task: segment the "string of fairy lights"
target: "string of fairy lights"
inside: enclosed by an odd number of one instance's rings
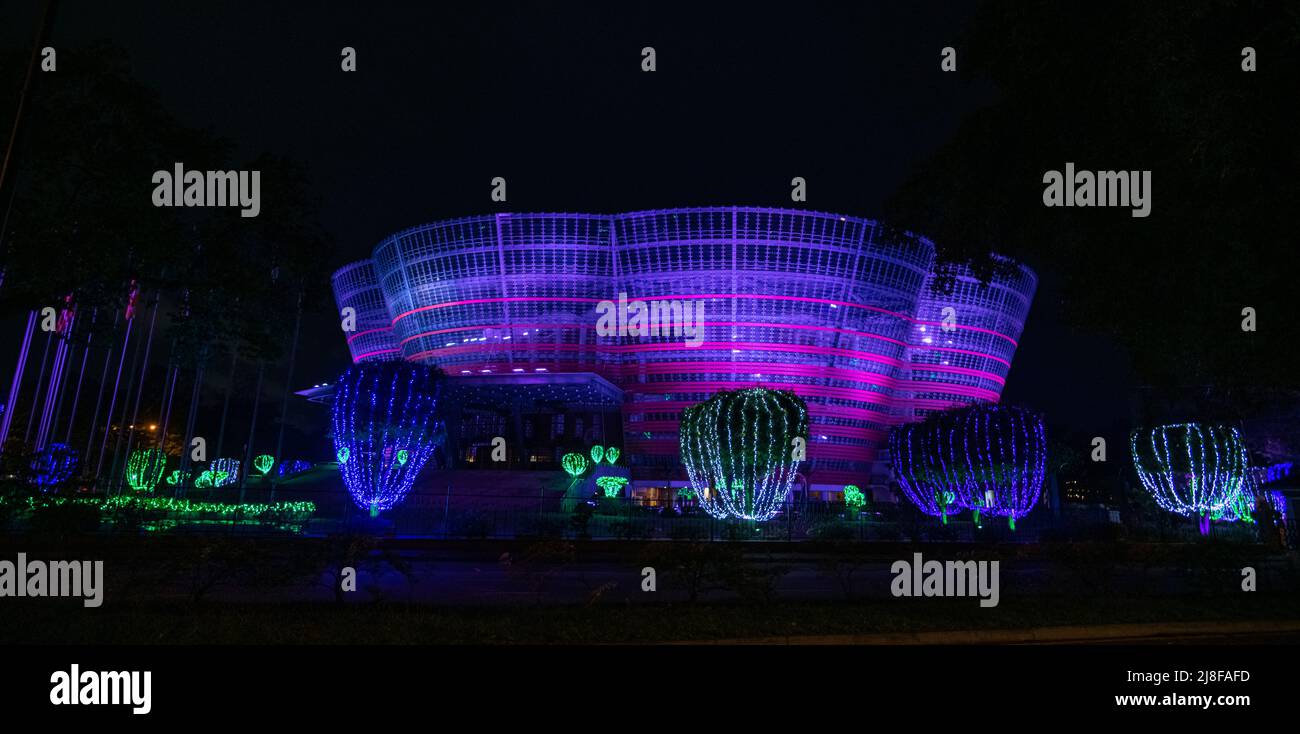
[[[442,440],[441,424],[435,417],[437,390],[435,373],[426,366],[391,361],[356,365],[345,372],[337,381],[332,417],[335,448],[343,481],[357,506],[375,515],[400,503],[409,492],[415,479]]]
[[[681,459],[701,507],[713,517],[764,521],[776,515],[792,488],[802,456],[796,449],[797,439],[807,442],[809,420],[806,404],[791,392],[758,387],[732,391],[720,391],[704,402],[684,409],[680,432]]]
[[[72,476],[78,464],[79,456],[77,451],[63,443],[53,443],[34,453],[29,463],[30,481],[42,493],[46,492],[67,480]]]
[[[128,513],[150,513],[170,516],[180,521],[197,522],[208,520],[239,523],[304,522],[316,512],[317,506],[311,501],[295,501],[268,503],[230,503],[195,501],[182,498],[135,495],[119,495],[111,497],[67,497],[43,495],[24,498],[26,509],[36,511],[51,507],[72,505],[97,509],[110,519]],[[11,499],[0,497],[0,504]]]
[[[136,492],[151,492],[161,482],[167,462],[167,455],[158,448],[134,450],[129,458],[126,470],[126,479],[129,486]]]
[[[959,512],[960,508],[955,503],[956,494],[949,490],[945,478],[949,473],[943,463],[944,459],[933,431],[920,423],[898,426],[890,432],[889,441],[891,464],[900,489],[908,500],[923,513],[940,518],[946,524],[948,516]]]
[[[891,462],[902,492],[919,510],[947,522],[948,517],[967,509],[978,526],[984,516],[1004,517],[1013,531],[1017,520],[1027,515],[1039,501],[1046,479],[1047,443],[1043,421],[1040,416],[1015,406],[978,404],[934,414],[920,422],[897,427],[889,434]]]
[[[1239,430],[1234,427],[1195,423],[1179,423],[1132,431],[1130,445],[1135,470],[1139,479],[1161,508],[1180,515],[1197,519],[1202,533],[1208,533],[1209,521],[1216,516],[1237,518],[1252,508],[1244,504],[1235,504],[1238,497],[1248,492],[1249,455]]]

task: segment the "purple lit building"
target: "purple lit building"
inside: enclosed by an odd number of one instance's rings
[[[935,290],[934,245],[924,238],[896,236],[872,220],[808,211],[747,207],[715,207],[613,214],[498,214],[438,222],[400,231],[379,243],[371,259],[346,266],[333,276],[337,304],[357,311],[357,329],[347,337],[354,361],[397,358],[439,365],[477,399],[458,400],[462,412],[448,429],[454,460],[471,463],[492,435],[515,436],[523,463],[541,468],[582,442],[622,445],[637,485],[649,486],[680,478],[677,425],[682,410],[720,389],[759,385],[792,390],[808,403],[812,420],[805,491],[837,491],[848,482],[866,486],[890,426],[953,405],[999,399],[1036,286],[1034,273],[1020,265],[984,284],[962,269],[945,271],[947,290]],[[626,336],[597,334],[598,303],[618,300],[623,293],[628,300],[693,302],[703,306],[703,332],[694,347],[680,335]]]

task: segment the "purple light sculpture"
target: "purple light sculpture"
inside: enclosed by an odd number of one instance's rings
[[[1014,531],[1016,520],[1028,514],[1040,498],[1046,475],[1047,444],[1043,422],[1040,417],[1020,408],[998,405],[974,405],[953,412],[947,419],[951,433],[947,461],[956,467],[960,480],[953,485],[959,504],[983,514],[1008,518],[1009,527]],[[958,464],[964,458],[964,467]]]
[[[896,475],[906,496],[923,512],[944,518],[962,507],[972,510],[977,525],[983,515],[1008,518],[1009,527],[1014,531],[1016,520],[1030,513],[1040,497],[1046,474],[1046,440],[1042,419],[1022,408],[978,404],[932,415],[920,423],[901,426],[891,434],[891,456]]]
[[[890,432],[889,443],[892,468],[900,487],[907,499],[923,513],[937,517],[946,525],[948,515],[957,514],[961,508],[956,502],[957,496],[945,478],[945,472],[940,462],[940,432],[933,426],[922,423],[900,425]]]
[[[343,480],[357,506],[370,512],[372,517],[397,505],[405,498],[417,476],[443,438],[442,426],[435,418],[439,375],[428,367],[398,362],[373,362],[353,366],[337,380],[332,417],[335,452],[347,457],[339,466]],[[398,460],[403,451],[407,461]]]

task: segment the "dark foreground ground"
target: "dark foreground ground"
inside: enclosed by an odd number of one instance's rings
[[[634,542],[385,540],[359,535],[326,538],[140,536],[89,535],[0,537],[0,558],[104,560],[104,606],[87,610],[78,599],[0,598],[0,643],[288,644],[301,643],[626,643],[692,641],[770,641],[800,643],[1141,642],[1300,643],[1300,564],[1295,553],[1270,553],[1260,545],[1232,543],[1159,544],[1115,543],[998,544]],[[998,606],[982,609],[977,598],[894,598],[890,565],[920,552],[926,560],[995,560],[1000,564]],[[357,590],[340,589],[340,569],[356,569]],[[1253,569],[1256,591],[1242,590],[1242,571]],[[645,589],[643,571],[654,568],[655,588]]]
[[[610,643],[712,642],[817,644],[1112,643],[1116,642],[1225,644],[1300,643],[1300,596],[1263,596],[1254,598],[1093,599],[1042,597],[1004,602],[996,611],[980,610],[967,600],[914,600],[819,602],[778,602],[762,605],[723,603],[465,608],[442,608],[402,603],[351,605],[310,604],[130,603],[82,613],[65,603],[33,602],[8,608],[1,616],[0,644],[341,644]]]

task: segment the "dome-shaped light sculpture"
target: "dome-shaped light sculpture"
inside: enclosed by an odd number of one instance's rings
[[[803,458],[800,448],[808,437],[808,412],[804,401],[791,392],[757,388],[718,392],[708,400],[683,411],[680,438],[681,456],[693,488],[706,512],[717,518],[730,517],[761,521],[774,517],[787,497],[796,477],[798,465]]]
[[[956,495],[945,478],[946,468],[940,462],[940,433],[937,417],[932,416],[924,422],[896,426],[889,434],[890,459],[894,474],[905,497],[923,513],[939,518],[946,525],[948,516],[957,514],[961,508],[956,502]]]
[[[79,456],[77,451],[62,443],[52,443],[37,452],[30,458],[28,479],[29,483],[37,487],[40,492],[46,492],[70,478],[76,468]]]
[[[1018,407],[990,404],[977,404],[952,412],[942,422],[949,434],[944,464],[948,466],[958,504],[971,509],[974,513],[1007,518],[1010,529],[1014,531],[1016,520],[1028,514],[1040,499],[1046,476],[1047,444],[1043,421],[1039,416]]]
[[[971,509],[975,523],[980,526],[984,515],[1007,518],[1009,527],[1014,531],[1017,520],[1028,514],[1040,498],[1046,474],[1046,439],[1042,419],[1020,408],[988,404],[978,404],[933,415],[922,422],[898,427],[891,434],[891,459],[903,493],[923,512],[940,517],[944,521],[961,508]]]
[[[586,471],[589,465],[586,457],[581,454],[575,453],[567,453],[562,457],[561,462],[562,467],[567,474],[575,479]]]
[[[263,454],[255,457],[253,461],[253,466],[260,474],[264,475],[268,474],[275,463],[275,457],[268,454]]]
[[[1246,489],[1246,476],[1249,468],[1244,441],[1236,428],[1211,424],[1183,423],[1136,430],[1131,435],[1131,448],[1135,469],[1140,481],[1163,509],[1197,520],[1201,534],[1207,534],[1212,516],[1234,511],[1232,505],[1237,496]]]
[[[162,479],[167,461],[166,455],[160,450],[155,448],[135,450],[127,461],[126,480],[129,486],[136,492],[150,492],[159,484]]]
[[[374,516],[399,504],[409,492],[416,478],[444,436],[440,422],[434,418],[441,375],[428,367],[395,361],[361,363],[347,370],[337,381],[332,416],[335,451],[340,460],[339,468],[344,482],[356,505]]]

